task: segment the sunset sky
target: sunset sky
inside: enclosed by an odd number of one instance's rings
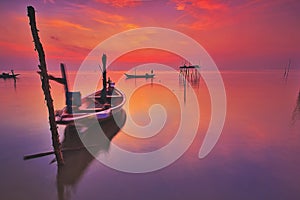
[[[244,70],[277,68],[282,70],[288,63],[288,59],[292,59],[292,68],[300,68],[300,1],[294,0],[257,0],[253,1],[241,0],[226,1],[218,0],[209,1],[205,0],[85,0],[65,0],[61,1],[55,0],[47,0],[23,1],[12,0],[0,2],[1,13],[0,46],[0,71],[6,71],[12,68],[19,70],[36,70],[38,61],[32,40],[27,14],[27,6],[32,5],[36,8],[37,22],[40,33],[41,40],[45,48],[47,63],[50,70],[58,69],[60,61],[66,63],[69,68],[76,70],[90,51],[101,42],[113,35],[131,29],[145,27],[161,27],[176,30],[189,36],[202,45],[209,53],[220,69],[240,69]],[[126,67],[126,62],[134,65],[135,57],[140,62],[158,62],[181,65],[180,60],[173,55],[155,50],[147,50],[135,52],[122,56],[118,63],[122,70],[122,63]]]

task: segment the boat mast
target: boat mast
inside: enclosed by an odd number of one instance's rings
[[[103,54],[102,59],[103,68],[102,69],[102,73],[103,87],[101,93],[101,98],[103,103],[106,103],[106,82],[107,84],[106,75],[106,63],[107,59],[106,54]]]

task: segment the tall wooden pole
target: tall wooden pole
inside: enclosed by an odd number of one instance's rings
[[[102,59],[103,69],[102,73],[103,77],[102,76],[103,83],[103,87],[101,93],[101,98],[104,104],[105,102],[106,104],[106,86],[107,82],[106,71],[106,63],[107,59],[106,54],[103,54]]]
[[[57,129],[57,125],[55,121],[55,118],[53,102],[51,95],[47,69],[46,64],[44,51],[38,35],[38,31],[36,26],[35,15],[35,11],[33,7],[32,6],[28,6],[27,8],[30,25],[33,38],[35,46],[35,50],[37,50],[39,58],[39,62],[40,62],[39,68],[41,71],[40,75],[41,75],[42,88],[44,93],[47,106],[49,114],[49,120],[50,128],[52,135],[52,143],[54,150],[54,151],[58,165],[60,166],[64,164],[64,162],[61,150],[61,144],[59,139],[59,135]]]

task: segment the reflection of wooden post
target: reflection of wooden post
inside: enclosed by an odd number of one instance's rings
[[[30,25],[32,34],[34,41],[36,51],[37,50],[39,58],[40,63],[39,68],[41,71],[40,75],[41,75],[42,88],[44,93],[47,106],[49,114],[49,120],[50,128],[52,135],[52,143],[57,161],[59,166],[63,165],[64,161],[63,160],[61,149],[61,146],[57,129],[57,125],[55,121],[55,117],[54,110],[53,101],[51,96],[50,87],[46,65],[45,56],[43,48],[39,38],[35,20],[35,11],[33,7],[32,6],[28,6],[27,8]]]

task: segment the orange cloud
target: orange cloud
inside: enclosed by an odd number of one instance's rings
[[[110,21],[108,21],[101,19],[93,18],[93,20],[102,24],[109,25],[113,25],[113,26],[116,24]]]
[[[194,0],[193,2],[192,0],[192,6],[194,6],[202,9],[209,10],[224,10],[228,8],[226,4],[222,3],[213,3],[213,1],[207,0],[198,1]]]
[[[15,43],[4,41],[0,41],[0,46],[7,51],[21,52],[23,53],[27,52],[32,49],[33,49],[33,44],[32,47],[28,45],[27,46],[23,45],[25,44]]]
[[[48,21],[48,25],[54,26],[57,27],[69,27],[81,30],[87,31],[91,31],[91,29],[83,26],[79,24],[74,23],[63,20],[56,19],[54,20],[50,20]]]
[[[220,3],[212,1],[204,0],[171,0],[175,5],[176,10],[183,11],[182,15],[178,18],[177,19],[177,24],[181,27],[185,29],[188,28],[188,29],[197,30],[202,30],[210,28],[214,26],[219,22],[220,16],[224,16],[224,14],[228,9],[228,5],[225,3]]]
[[[209,0],[170,0],[176,4],[176,9],[179,10],[183,10],[192,8],[196,9],[211,10],[222,10],[227,9],[227,5],[224,3],[219,3]]]
[[[87,16],[85,17],[91,19],[94,21],[103,25],[107,25],[112,27],[117,30],[117,32],[131,29],[140,27],[139,26],[139,25],[132,23],[130,19],[124,16],[117,14],[113,14],[109,12],[106,12],[95,9],[95,8],[82,5],[72,5],[75,7],[80,8],[74,12],[78,12],[78,15],[83,16]],[[103,34],[103,28],[100,29],[102,30],[97,30],[99,26],[94,26],[94,31],[101,31]],[[107,31],[107,27],[105,30]]]
[[[183,3],[177,3],[176,8],[176,10],[184,10],[185,8],[185,4]]]
[[[97,2],[106,4],[110,5],[114,7],[121,7],[119,8],[126,7],[134,7],[141,4],[142,0],[94,0]]]
[[[135,24],[128,23],[124,23],[123,26],[125,29],[132,29],[139,28],[139,26]]]
[[[109,12],[107,12],[97,9],[97,8],[84,5],[75,4],[71,4],[72,8],[73,6],[72,12],[77,15],[82,17],[84,16],[85,18],[92,19],[103,24],[111,25],[119,22],[123,22],[128,20],[127,18],[121,15]]]

